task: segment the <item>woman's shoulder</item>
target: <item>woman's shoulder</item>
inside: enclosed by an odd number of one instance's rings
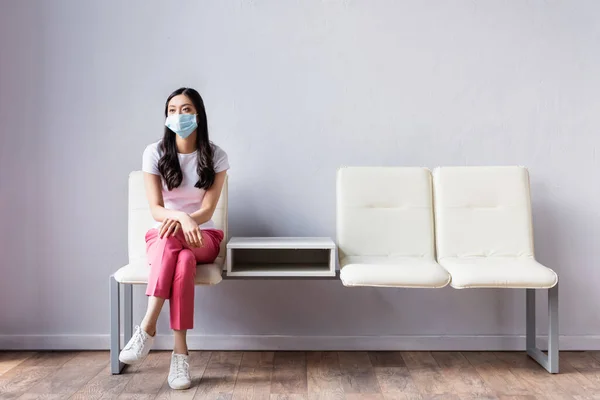
[[[229,169],[229,165],[228,156],[226,152],[222,148],[215,144],[211,142],[213,153],[213,160],[215,171],[216,173]]]
[[[147,145],[143,153],[143,158],[142,169],[146,172],[159,175],[158,168],[158,163],[160,158],[159,147],[160,141]]]
[[[222,148],[213,142],[211,142],[211,146],[213,153],[213,154],[215,157],[219,155],[227,155],[227,154],[223,148]]]
[[[144,150],[144,154],[147,155],[160,156],[161,150],[161,149],[160,145],[162,140],[159,140],[159,141],[151,143],[146,146]]]
[[[145,149],[147,150],[158,151],[159,151],[161,140],[154,142],[147,145]]]

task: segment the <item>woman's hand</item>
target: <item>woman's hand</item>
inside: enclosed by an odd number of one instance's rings
[[[185,212],[165,209],[161,189],[161,177],[156,175],[145,172],[144,175],[146,192],[152,215],[156,221],[163,221],[159,229],[159,236],[161,239],[166,237],[175,236],[180,230],[183,231],[187,244],[191,247],[203,247],[202,237],[198,222]],[[211,213],[204,222],[210,220],[210,216],[216,205],[219,195],[214,193],[216,189],[212,188],[208,190],[203,202],[211,203]],[[224,180],[225,171],[217,174],[213,186],[218,186],[219,194]],[[206,213],[206,211],[201,212]]]
[[[165,219],[159,229],[159,236],[162,240],[162,238],[167,238],[171,236],[175,236],[181,228],[181,224],[176,220],[170,219]]]
[[[201,232],[196,221],[187,214],[179,219],[179,222],[183,231],[186,241],[190,247],[202,247],[203,245]]]

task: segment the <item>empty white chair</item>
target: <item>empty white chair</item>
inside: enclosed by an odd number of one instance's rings
[[[435,262],[431,172],[423,168],[389,167],[345,167],[338,170],[337,179],[337,241],[340,254],[341,280],[345,286],[413,287],[430,288],[446,287],[450,280],[449,274]]]
[[[111,325],[111,370],[113,374],[119,374],[124,365],[118,361],[118,357],[120,350],[120,285],[124,290],[124,340],[126,344],[131,337],[133,325],[132,314],[132,284],[147,284],[150,268],[146,260],[145,233],[156,224],[151,215],[146,196],[142,170],[130,173],[129,180],[128,240],[129,263],[118,270],[110,279]],[[227,235],[227,221],[228,183],[226,178],[221,195],[212,219],[215,224],[215,228],[223,230],[224,236],[219,255],[213,264],[205,264],[197,266],[195,281],[197,285],[213,285],[221,283],[226,251]]]
[[[455,288],[518,288],[527,289],[527,325],[526,338],[528,354],[551,372],[558,372],[558,279],[555,272],[537,262],[534,255],[529,179],[527,170],[522,167],[442,167],[434,170],[434,187],[437,260],[452,276],[451,286]],[[535,346],[535,289],[549,289],[549,358]]]

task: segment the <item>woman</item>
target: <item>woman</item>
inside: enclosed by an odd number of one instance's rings
[[[212,263],[217,257],[224,232],[215,229],[211,219],[219,199],[229,165],[227,154],[220,148],[209,141],[206,112],[202,98],[195,89],[181,88],[172,93],[167,100],[165,108],[166,121],[163,140],[146,147],[143,157],[143,167],[146,191],[152,215],[157,222],[156,227],[148,231],[145,237],[150,273],[146,294],[149,298],[146,315],[121,353],[119,358],[123,363],[132,364],[140,362],[147,356],[154,340],[157,320],[165,299],[169,299],[170,311],[170,325],[174,332],[174,344],[168,381],[172,389],[188,389],[191,385],[186,338],[186,331],[193,328],[195,276],[197,263]]]

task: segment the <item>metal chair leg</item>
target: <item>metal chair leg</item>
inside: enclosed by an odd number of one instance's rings
[[[535,289],[527,289],[526,300],[526,340],[527,354],[543,367],[550,373],[559,373],[559,345],[558,341],[559,337],[558,318],[558,284],[548,290],[548,314],[549,318],[548,337],[548,351],[547,355],[537,348],[536,341]]]
[[[124,366],[118,359],[120,351],[120,284],[115,280],[114,276],[110,276],[109,281],[110,313],[110,358],[111,374],[120,374]]]
[[[131,339],[133,332],[133,284],[122,284],[124,291],[124,343],[126,343]]]
[[[549,319],[548,336],[549,334],[548,345],[549,372],[554,373],[559,373],[559,327],[558,323],[559,319],[558,302],[558,282],[557,285],[548,291],[548,307]]]

